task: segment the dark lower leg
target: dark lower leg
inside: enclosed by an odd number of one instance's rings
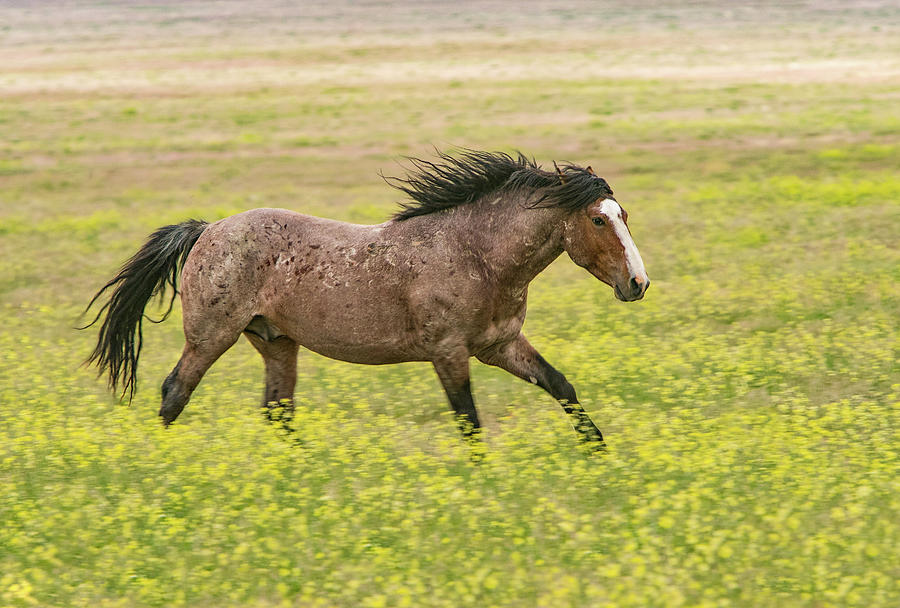
[[[456,416],[459,427],[461,432],[466,439],[471,439],[477,436],[481,427],[477,412],[471,392],[470,379],[466,379],[465,383],[457,390],[451,392],[447,391],[448,398]]]
[[[593,445],[599,450],[606,449],[602,434],[579,403],[574,387],[566,379],[564,375],[550,365],[530,344],[521,333],[516,339],[500,347],[479,355],[479,359],[485,363],[499,367],[523,379],[538,385],[556,399],[568,416],[573,426],[583,440]]]
[[[470,446],[470,457],[473,463],[477,464],[481,462],[484,456],[484,446],[482,440],[480,422],[471,392],[470,380],[467,378],[457,389],[448,389],[445,385],[445,390],[456,417],[458,426],[465,442]]]
[[[190,395],[181,382],[178,381],[178,377],[181,366],[181,359],[163,382],[161,391],[162,395],[162,403],[158,414],[162,419],[164,424],[167,426],[179,416],[189,399]]]
[[[248,332],[247,338],[263,357],[265,365],[265,375],[266,383],[262,404],[262,410],[265,417],[269,422],[280,424],[283,429],[289,432],[295,432],[290,424],[293,419],[294,409],[293,398],[296,380],[297,355],[299,348],[296,342],[286,336],[281,336],[272,340],[267,340]]]
[[[209,368],[235,341],[226,342],[222,341],[216,344],[205,342],[202,347],[186,344],[179,362],[165,380],[162,386],[162,405],[158,413],[166,427],[170,424],[180,415],[203,376]]]
[[[543,365],[543,374],[538,384],[555,398],[569,417],[573,426],[583,440],[596,445],[597,449],[604,449],[605,445],[602,434],[579,403],[574,387],[567,381],[564,375],[550,365],[538,354],[538,358]]]
[[[477,412],[471,392],[468,363],[469,353],[464,349],[460,348],[455,352],[442,359],[433,362],[436,371],[440,379],[451,406],[455,414],[463,436],[468,439],[478,436],[481,427]]]
[[[192,365],[190,356],[185,352],[175,367],[162,384],[162,403],[158,413],[162,420],[164,425],[168,426],[180,415],[190,398],[192,393],[209,365],[203,366],[202,370],[197,370],[196,364]],[[184,364],[188,359],[188,365]]]

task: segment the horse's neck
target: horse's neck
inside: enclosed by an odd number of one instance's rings
[[[524,290],[534,278],[562,253],[563,210],[557,209],[527,209],[518,201],[499,201],[495,204],[486,201],[474,204],[470,209],[460,208],[456,210],[466,212],[465,221],[452,223],[459,232],[460,242],[467,243],[469,250],[481,253],[486,263],[493,270],[500,286],[516,292]]]

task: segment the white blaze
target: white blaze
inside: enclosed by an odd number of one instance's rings
[[[619,239],[624,249],[627,267],[631,275],[641,282],[646,283],[648,279],[642,259],[622,216],[622,210],[620,205],[613,199],[606,199],[601,202],[600,210],[608,219],[615,233]]]

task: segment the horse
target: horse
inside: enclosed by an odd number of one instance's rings
[[[466,438],[477,437],[481,427],[470,386],[469,358],[498,367],[547,391],[563,408],[581,438],[598,449],[605,449],[603,436],[578,401],[574,387],[522,335],[529,283],[565,250],[575,263],[611,287],[619,301],[642,300],[650,282],[628,226],[628,217],[607,182],[588,167],[554,163],[555,171],[544,170],[525,155],[466,150],[451,154],[435,150],[434,162],[410,157],[405,178],[380,176],[409,198],[388,221],[375,225],[358,225],[268,207],[250,210],[210,223],[194,219],[157,229],[88,304],[86,312],[108,291],[112,291],[88,327],[102,319],[96,346],[86,362],[107,373],[109,388],[134,399],[145,306],[155,296],[163,297],[170,286],[172,292],[164,320],[181,294],[185,343],[180,359],[162,384],[159,415],[166,427],[179,416],[207,369],[244,334],[265,363],[264,408],[280,403],[293,408],[299,346],[337,360],[365,364],[423,361],[431,362]]]

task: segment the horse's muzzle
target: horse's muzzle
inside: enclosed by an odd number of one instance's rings
[[[614,290],[616,297],[622,301],[636,301],[642,299],[650,283],[649,279],[639,280],[635,277],[631,277],[626,287],[623,289],[616,283]]]

